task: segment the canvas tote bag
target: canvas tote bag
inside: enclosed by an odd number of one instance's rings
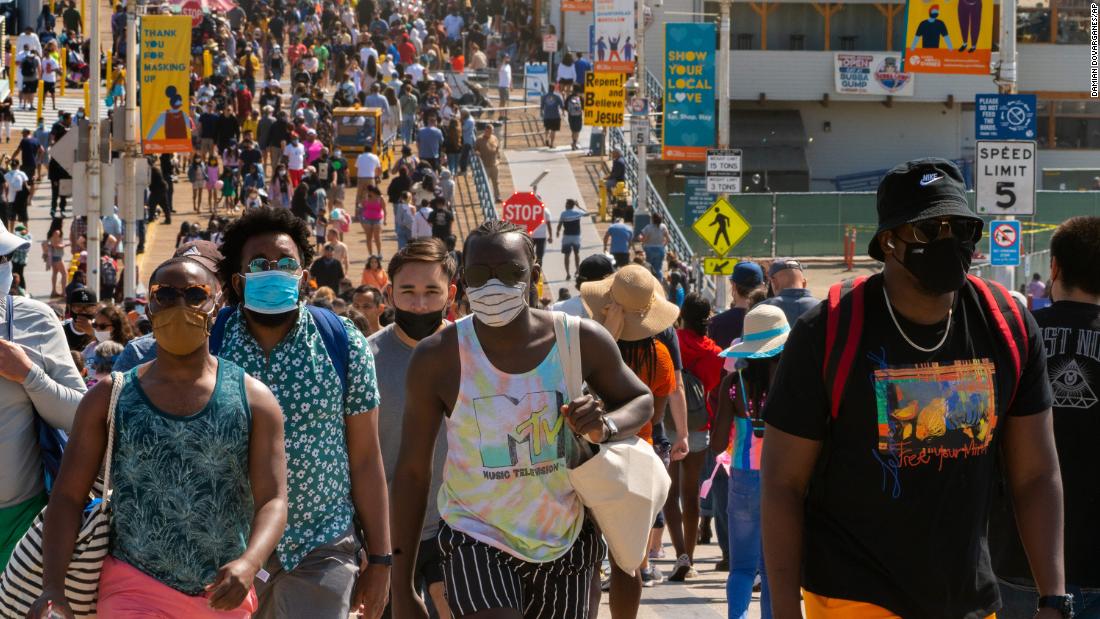
[[[616,564],[625,572],[633,575],[644,559],[650,530],[668,495],[671,480],[661,460],[647,442],[635,436],[598,444],[590,444],[587,439],[571,434],[583,461],[568,471],[570,481],[585,507],[589,509],[600,528]],[[560,312],[554,312],[555,333],[570,400],[583,396],[580,339],[580,319]]]

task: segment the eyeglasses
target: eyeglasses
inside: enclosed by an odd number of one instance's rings
[[[150,296],[160,306],[165,307],[175,305],[181,298],[187,306],[200,307],[212,298],[211,286],[207,284],[197,284],[182,288],[158,284],[151,285]]]
[[[463,272],[464,279],[469,287],[475,288],[483,286],[491,279],[496,278],[506,285],[513,286],[523,281],[529,269],[515,262],[493,265],[472,265],[464,267]]]
[[[296,259],[289,257],[283,257],[276,260],[269,260],[265,258],[259,257],[248,263],[248,271],[251,273],[258,273],[271,270],[276,270],[284,272],[296,272],[301,268],[299,263]]]
[[[981,220],[962,218],[934,218],[915,222],[911,224],[914,240],[920,243],[929,243],[943,236],[943,228],[950,228],[951,235],[960,240],[976,242],[980,240],[983,224]]]

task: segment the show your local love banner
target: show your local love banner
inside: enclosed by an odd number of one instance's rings
[[[906,12],[907,17],[904,70],[911,73],[972,74],[988,75],[990,70],[992,36],[994,27],[993,0],[908,0]]]
[[[665,160],[702,161],[706,159],[706,150],[715,145],[715,100],[716,32],[714,23],[666,23],[666,50],[664,84],[662,156]]]
[[[190,16],[150,15],[141,19],[140,81],[141,101],[141,133],[143,150],[146,154],[157,153],[186,153],[192,150],[191,137],[192,123],[189,113],[189,88],[192,20]]]

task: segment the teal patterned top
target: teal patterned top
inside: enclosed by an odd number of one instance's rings
[[[137,378],[137,367],[125,373],[116,411],[116,431],[112,469],[112,513],[111,554],[186,595],[201,595],[205,586],[213,582],[219,567],[241,555],[247,546],[254,510],[249,474],[249,444],[251,428],[251,414],[245,393],[245,370],[230,361],[219,360],[215,390],[203,410],[188,416],[171,415],[158,409],[143,390]]]
[[[310,312],[300,304],[296,324],[267,356],[249,331],[240,311],[234,312],[226,322],[220,356],[242,366],[249,374],[269,387],[279,402],[283,411],[288,474],[288,516],[286,529],[277,549],[277,556],[286,572],[293,570],[304,557],[315,549],[334,540],[349,530],[354,512],[346,437],[346,418],[369,412],[378,407],[379,399],[373,356],[365,338],[347,318],[340,318],[348,335],[349,356],[346,393]]]

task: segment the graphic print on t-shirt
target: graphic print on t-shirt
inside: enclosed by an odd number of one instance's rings
[[[1053,403],[1054,407],[1067,408],[1088,409],[1097,403],[1098,399],[1091,387],[1089,377],[1074,358],[1070,357],[1058,365],[1056,361],[1052,361],[1048,372],[1051,377],[1051,384],[1053,395]]]
[[[554,463],[565,457],[564,417],[559,413],[565,398],[556,391],[539,391],[516,398],[503,394],[473,399],[473,405],[480,437],[479,444],[483,468],[489,469],[513,469],[508,471],[485,472],[486,479],[507,479],[512,476],[540,475],[557,470],[555,466],[539,466]],[[515,425],[500,423],[502,419],[515,420]],[[525,457],[521,457],[520,446],[526,444]]]
[[[994,380],[995,368],[991,360],[984,359],[972,361],[959,361],[946,365],[938,364],[877,369],[873,376],[878,418],[879,452],[896,457],[898,469],[930,465],[942,468],[945,461],[979,455],[988,450],[996,422]]]

